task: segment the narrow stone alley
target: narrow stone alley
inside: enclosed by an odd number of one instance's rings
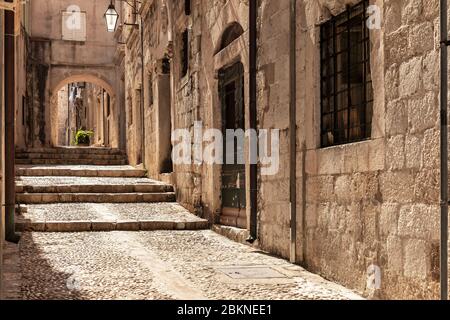
[[[193,300],[216,299],[359,299],[359,295],[310,273],[301,268],[251,247],[234,242],[209,230],[208,222],[191,214],[174,201],[173,186],[145,178],[145,171],[126,165],[120,152],[112,149],[86,148],[55,148],[18,152],[17,202],[21,208],[16,220],[17,229],[23,232],[19,245],[7,245],[5,261],[11,267],[5,271],[7,298],[31,300],[76,299],[172,299]]]
[[[0,298],[29,300],[174,299],[259,299],[263,300],[356,299],[379,300],[448,298],[450,264],[448,257],[449,150],[447,120],[448,27],[445,16],[450,15],[447,0],[63,0],[0,0]]]

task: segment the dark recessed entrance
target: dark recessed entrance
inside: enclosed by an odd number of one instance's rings
[[[243,152],[243,146],[239,146],[238,139],[234,139],[234,150],[228,149],[224,138],[224,164],[222,168],[222,183],[221,187],[222,205],[222,213],[220,219],[221,224],[245,229],[247,227],[246,204],[246,179],[245,164],[239,162],[239,154]],[[225,138],[228,129],[236,130],[240,129],[245,130],[244,84],[244,71],[242,63],[237,63],[231,67],[224,69],[220,72],[219,91],[221,99],[222,111],[222,129]],[[227,163],[230,153],[234,153],[234,164]]]

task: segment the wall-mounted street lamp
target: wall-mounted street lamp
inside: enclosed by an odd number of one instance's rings
[[[111,0],[111,2],[104,16],[106,21],[107,29],[108,32],[115,32],[117,27],[119,15],[117,12],[113,3],[113,0]]]
[[[107,10],[104,15],[108,32],[115,32],[117,28],[118,25],[119,15],[112,0],[111,1],[111,2],[107,9]],[[133,14],[137,16],[139,15],[138,10],[138,9],[135,4],[141,4],[141,1],[134,1],[134,4],[126,0],[120,0],[120,1],[124,2],[130,6],[133,10]],[[130,26],[139,27],[139,24],[135,23],[127,23],[125,22],[122,24]]]

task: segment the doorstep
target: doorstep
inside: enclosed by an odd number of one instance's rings
[[[219,225],[215,224],[217,225],[213,225],[212,230],[213,231],[218,234],[227,238],[235,242],[256,247],[258,245],[257,242],[251,244],[247,241],[250,235],[249,231],[245,229],[241,229],[222,225]]]

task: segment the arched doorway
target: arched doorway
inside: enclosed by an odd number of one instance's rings
[[[86,75],[76,75],[67,78],[62,81],[54,88],[50,103],[51,144],[54,146],[71,146],[75,145],[75,136],[78,130],[88,131],[92,134],[89,145],[93,146],[102,147],[118,147],[119,141],[119,121],[115,95],[111,86],[105,81],[94,76]]]

